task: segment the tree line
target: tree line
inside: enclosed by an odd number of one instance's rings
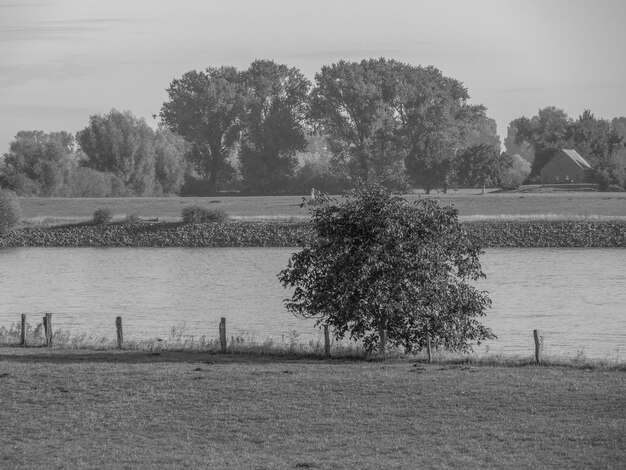
[[[226,66],[188,72],[171,82],[159,113],[160,123],[156,130],[130,112],[113,110],[103,115],[91,115],[87,126],[75,135],[65,132],[19,131],[0,165],[0,185],[23,195],[91,197],[107,196],[208,195],[223,191],[236,191],[251,194],[307,193],[313,187],[325,192],[339,192],[362,183],[383,185],[394,190],[490,186],[515,187],[534,174],[557,144],[581,149],[585,158],[590,151],[599,179],[621,182],[619,163],[623,157],[624,127],[618,128],[587,113],[577,121],[559,119],[556,108],[547,108],[531,119],[521,118],[512,121],[505,144],[508,152],[501,152],[495,122],[487,116],[485,106],[469,104],[469,93],[460,81],[443,75],[437,68],[417,66],[382,58],[351,62],[341,61],[322,68],[311,84],[298,69],[269,60],[255,60],[245,71]],[[553,139],[554,125],[569,129]]]

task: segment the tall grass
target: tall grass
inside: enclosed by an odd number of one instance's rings
[[[324,344],[319,340],[301,341],[297,332],[293,331],[277,339],[271,338],[261,339],[246,334],[234,335],[227,339],[227,352],[233,354],[247,354],[265,356],[324,356]],[[159,337],[138,339],[124,339],[124,349],[138,351],[201,351],[216,353],[222,351],[219,338],[189,335],[184,322],[170,327],[169,335],[163,338]],[[69,331],[58,329],[53,332],[53,347],[60,349],[117,349],[117,339],[83,333],[73,336]],[[352,343],[342,343],[331,342],[331,355],[338,357],[366,357],[366,352],[360,345]],[[8,329],[0,326],[0,346],[14,346],[19,344],[21,335],[21,323],[13,323]],[[31,347],[43,347],[45,343],[43,324],[39,323],[34,326],[26,322],[26,346]]]
[[[533,366],[542,367],[556,366],[598,370],[599,369],[626,371],[626,363],[623,357],[589,358],[582,349],[574,356],[543,355],[541,366],[537,366],[533,357],[529,355],[507,355],[499,353],[461,353],[445,350],[433,350],[433,364],[454,367],[498,367],[502,366],[511,367]],[[227,354],[275,357],[310,358],[325,358],[324,345],[320,338],[302,341],[296,330],[283,335],[280,339],[274,338],[260,339],[245,333],[227,338]],[[221,353],[220,340],[214,337],[188,335],[185,322],[170,327],[169,336],[163,337],[124,340],[124,349],[129,351],[162,352],[203,352],[211,354]],[[53,334],[53,349],[62,350],[113,350],[117,348],[117,341],[112,338],[82,333],[74,336],[67,331],[56,329]],[[361,344],[345,341],[336,342],[331,340],[331,355],[332,359],[367,360],[382,360],[379,354],[368,354]],[[426,353],[405,354],[401,349],[391,347],[386,351],[385,359],[397,362],[413,362],[417,365],[428,363]],[[45,343],[43,324],[39,323],[34,326],[26,323],[26,347],[44,347]],[[8,329],[0,326],[0,346],[18,346],[20,339],[20,323],[14,323]]]

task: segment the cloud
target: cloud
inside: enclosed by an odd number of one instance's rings
[[[75,38],[82,37],[95,31],[106,31],[112,29],[118,25],[138,23],[144,21],[131,18],[84,18],[86,19],[63,20],[38,20],[24,21],[17,23],[13,23],[7,20],[0,21],[0,42],[4,42],[45,41],[77,39]]]

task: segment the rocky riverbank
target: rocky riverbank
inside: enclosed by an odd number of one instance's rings
[[[626,222],[554,221],[518,221],[514,222],[472,222],[464,224],[468,231],[478,238],[484,247],[593,247],[626,248]]]
[[[0,247],[16,247],[20,246],[37,247],[268,247],[299,246],[310,240],[313,235],[309,225],[304,223],[259,222],[230,222],[209,224],[155,223],[93,225],[89,224],[61,226],[46,228],[28,228],[14,231],[0,238]],[[482,221],[463,223],[468,232],[479,239],[483,247],[626,247],[626,222],[594,221]]]

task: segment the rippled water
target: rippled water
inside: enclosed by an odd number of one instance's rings
[[[169,337],[172,326],[184,329],[184,335],[215,336],[220,317],[226,317],[228,334],[260,339],[297,337],[301,340],[317,339],[320,335],[311,322],[295,318],[284,309],[281,302],[288,294],[277,281],[276,274],[284,268],[293,249],[277,248],[145,248],[13,248],[0,250],[0,326],[7,327],[18,321],[20,313],[27,313],[30,324],[39,321],[43,312],[53,312],[53,326],[76,334],[83,333],[114,337],[114,317],[123,315],[125,337]],[[626,358],[626,249],[489,249],[483,258],[483,267],[488,277],[478,285],[489,292],[494,304],[484,321],[500,338],[487,345],[490,350],[530,355],[533,347],[532,330],[538,327],[544,335],[546,352],[564,355],[576,355],[579,351],[590,357]]]

